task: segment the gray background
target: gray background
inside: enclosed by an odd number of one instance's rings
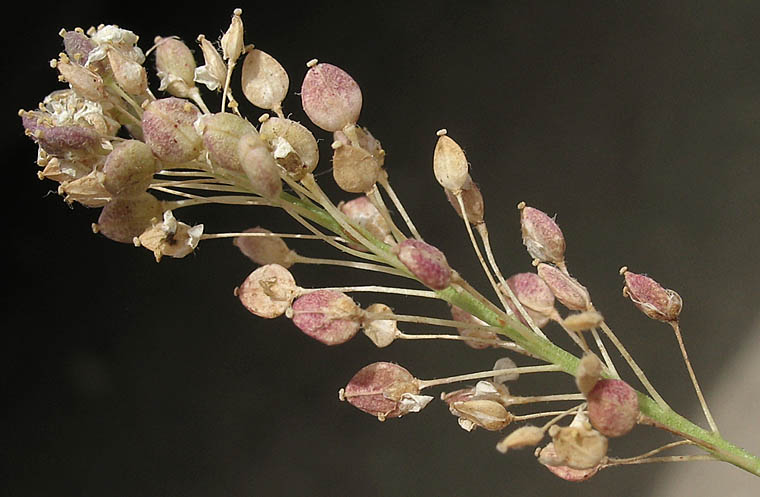
[[[286,112],[303,121],[296,95],[309,58],[340,64],[361,84],[365,101],[361,119],[384,143],[391,180],[427,240],[443,248],[454,266],[478,286],[486,287],[463,230],[431,175],[435,130],[444,127],[465,148],[486,200],[486,216],[504,273],[528,271],[530,260],[521,245],[516,205],[521,199],[556,216],[567,237],[569,268],[590,290],[594,300],[670,404],[703,424],[673,337],[667,328],[643,317],[621,297],[617,269],[624,264],[679,291],[684,300],[683,327],[691,357],[715,410],[738,420],[720,424],[725,437],[758,453],[756,368],[750,358],[732,367],[735,354],[757,343],[758,197],[757,155],[760,148],[760,5],[753,2],[434,2],[367,4],[326,2],[243,5],[248,40],[279,59],[292,77]],[[212,40],[225,30],[234,4],[212,3],[189,7],[154,5],[53,6],[41,11],[26,7],[4,29],[6,163],[6,242],[8,246],[2,381],[8,405],[3,410],[3,495],[196,496],[231,495],[681,495],[654,485],[676,468],[662,465],[607,470],[583,485],[564,483],[536,464],[528,451],[502,456],[492,449],[499,436],[482,431],[465,434],[439,402],[422,413],[381,424],[337,400],[337,391],[360,367],[377,360],[398,361],[422,379],[489,368],[499,354],[450,344],[398,343],[379,351],[362,337],[330,349],[302,335],[286,320],[264,321],[248,314],[231,294],[253,267],[227,242],[207,242],[191,258],[154,262],[151,254],[89,233],[98,213],[78,206],[69,210],[52,191],[54,183],[36,181],[35,147],[23,137],[15,111],[32,107],[58,84],[47,62],[61,50],[58,29],[112,22],[137,32],[146,50],[155,34],[176,34],[191,42],[201,32]],[[176,214],[182,221],[205,224],[208,232],[233,231],[255,225],[295,230],[295,224],[273,210],[201,207]],[[377,282],[361,273],[300,267],[293,270],[301,286]],[[634,455],[671,439],[650,429],[640,428],[612,444],[611,455]],[[523,378],[513,389],[522,395],[572,390],[568,376]],[[720,489],[727,495],[754,495],[760,484],[729,466]],[[714,495],[705,484],[719,480],[715,463],[693,463],[696,495]],[[445,315],[445,305],[385,298],[398,312]],[[308,255],[330,255],[325,247],[302,243],[294,248]],[[260,112],[245,104],[242,110],[254,119]],[[364,306],[375,300],[363,294],[357,298]],[[330,167],[324,151],[322,171]]]

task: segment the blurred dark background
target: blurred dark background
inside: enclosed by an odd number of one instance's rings
[[[582,485],[562,482],[535,463],[529,451],[502,456],[493,449],[499,435],[482,431],[466,434],[438,401],[419,414],[381,423],[337,400],[337,391],[362,366],[381,359],[398,362],[423,379],[490,368],[499,354],[446,343],[398,343],[378,351],[362,335],[340,347],[328,348],[303,335],[284,318],[268,322],[248,314],[231,293],[254,268],[228,241],[204,242],[192,257],[155,263],[150,252],[110,241],[89,232],[98,212],[62,203],[53,183],[36,181],[35,146],[24,136],[15,111],[35,107],[45,94],[61,86],[47,62],[63,49],[57,30],[110,22],[137,32],[146,51],[155,35],[178,35],[191,44],[200,32],[214,40],[227,28],[233,7],[242,7],[248,42],[275,56],[289,72],[292,86],[284,110],[308,125],[297,96],[307,60],[315,57],[344,67],[361,84],[365,101],[361,121],[384,143],[391,180],[426,239],[444,249],[453,265],[485,291],[485,283],[461,225],[431,175],[435,131],[444,127],[465,148],[486,200],[486,217],[505,274],[532,270],[521,243],[516,205],[521,200],[556,215],[567,239],[569,266],[669,403],[704,425],[671,331],[643,317],[620,296],[619,266],[650,274],[685,299],[682,324],[692,360],[710,400],[736,353],[760,340],[756,325],[760,236],[757,159],[760,143],[760,3],[750,0],[715,2],[457,2],[312,3],[200,4],[155,3],[143,6],[111,3],[24,7],[3,29],[5,165],[6,287],[2,352],[2,495],[37,496],[462,495],[658,495],[657,483],[672,467],[650,465],[606,470]],[[258,224],[280,230],[298,230],[295,224],[274,210],[219,207],[178,211],[181,221],[205,224],[207,232],[237,231]],[[356,272],[295,267],[294,274],[302,287],[378,281]],[[612,443],[611,455],[626,456],[643,452],[671,439],[644,427]],[[512,390],[522,394],[568,391],[574,387],[568,376],[522,378]],[[726,438],[759,453],[755,409],[739,423],[721,427]],[[400,312],[445,316],[444,304],[383,298]],[[728,468],[728,479],[745,487],[725,490],[726,495],[752,495],[760,486],[741,471]],[[759,373],[740,368],[729,383],[745,381],[757,389]],[[697,463],[696,485],[713,480],[713,463]],[[304,254],[330,255],[330,251],[311,242],[293,246]],[[243,112],[253,120],[260,114],[238,94]],[[757,390],[746,389],[728,402],[757,398]],[[364,306],[376,301],[370,295],[356,296]],[[330,167],[325,148],[321,171]]]

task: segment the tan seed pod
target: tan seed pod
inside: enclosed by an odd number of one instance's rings
[[[104,183],[105,176],[103,172],[98,170],[93,170],[88,174],[74,180],[63,183],[59,186],[58,193],[64,196],[64,200],[68,203],[77,202],[88,207],[100,207],[104,206],[111,200],[112,196],[110,192],[105,188]]]
[[[509,425],[512,421],[513,417],[502,404],[494,400],[484,399],[475,399],[464,401],[450,403],[449,407],[452,413],[460,418],[459,423],[461,427],[467,431],[470,431],[476,427],[480,427],[490,431],[498,431]]]
[[[103,80],[101,76],[78,64],[71,63],[66,54],[61,54],[60,60],[54,62],[54,66],[60,73],[62,78],[71,85],[72,89],[80,96],[88,100],[96,102],[105,100],[107,97]]]
[[[456,192],[464,187],[469,177],[468,171],[469,167],[464,153],[460,146],[452,139],[444,134],[439,137],[435,148],[433,162],[434,174],[436,179],[443,188]]]
[[[333,150],[333,176],[336,183],[342,190],[352,193],[365,193],[372,189],[376,182],[380,171],[380,166],[370,153],[359,147],[342,144]]]
[[[241,17],[242,13],[242,9],[236,8],[233,12],[231,23],[229,27],[221,39],[221,45],[223,52],[224,59],[229,60],[236,61],[243,52],[244,48],[244,29]]]
[[[241,167],[247,176],[254,191],[265,198],[273,199],[278,198],[282,191],[282,182],[279,174],[279,168],[267,146],[258,134],[250,133],[240,139],[238,145],[238,156],[240,160]]]
[[[484,200],[479,188],[471,179],[468,173],[467,179],[461,189],[461,194],[468,220],[471,224],[476,225],[481,224],[484,220]],[[452,190],[444,189],[447,199],[460,217],[463,217],[459,202]]]
[[[586,395],[591,391],[602,376],[603,365],[599,358],[592,352],[586,352],[581,359],[578,364],[575,375],[576,383],[580,392]]]
[[[271,110],[277,113],[281,112],[281,104],[287,95],[289,80],[287,73],[277,60],[268,54],[258,49],[253,49],[247,53],[243,63],[241,79],[243,92],[246,98],[256,107]]]
[[[372,319],[365,317],[362,323],[362,328],[363,332],[377,347],[382,348],[391,344],[399,334],[396,320],[388,319]],[[366,308],[366,312],[375,314],[386,313],[392,313],[392,309],[387,305],[380,303],[375,303]]]
[[[606,437],[588,426],[573,426],[561,427],[554,424],[549,430],[553,445],[556,459],[543,458],[539,455],[540,462],[549,465],[559,465],[581,470],[594,468],[600,464],[606,455],[608,447],[608,441]]]
[[[319,151],[316,139],[308,129],[299,123],[286,118],[270,117],[260,127],[259,131],[261,138],[267,142],[278,164],[282,166],[294,179],[299,180],[316,169],[319,161]]]
[[[103,171],[105,175],[103,183],[106,190],[115,196],[126,196],[135,195],[146,191],[153,178],[153,174],[157,171],[157,162],[149,146],[139,140],[127,140],[116,145],[105,161]]]
[[[124,91],[132,95],[141,95],[145,93],[148,87],[147,76],[145,68],[116,49],[109,49],[107,53],[110,66],[115,79]]]
[[[154,41],[156,47],[155,52],[156,67],[160,81],[159,90],[164,90],[174,96],[181,97],[190,97],[190,90],[195,87],[194,82],[194,75],[196,64],[193,54],[184,42],[174,37],[156,37]]]
[[[601,314],[595,311],[582,311],[584,312],[575,313],[568,315],[562,322],[565,329],[575,332],[583,332],[599,326],[603,322],[603,318]]]
[[[257,316],[270,319],[282,315],[290,306],[297,293],[297,289],[294,278],[287,269],[277,264],[269,264],[258,268],[249,275],[240,287],[235,290],[235,294],[249,311]]]
[[[496,447],[499,452],[504,453],[511,449],[535,446],[543,440],[544,436],[544,430],[538,427],[530,425],[526,425],[515,430],[499,442]]]
[[[239,236],[234,239],[234,245],[247,257],[257,264],[264,265],[276,263],[286,268],[291,267],[295,262],[295,252],[289,249],[285,243],[281,238],[273,236]],[[245,229],[244,233],[268,235],[273,232],[260,227]]]

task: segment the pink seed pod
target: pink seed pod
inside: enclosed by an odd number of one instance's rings
[[[244,135],[239,141],[237,151],[241,168],[246,175],[254,192],[268,199],[276,199],[282,192],[282,181],[280,177],[280,170],[271,152],[264,141],[255,132]]]
[[[479,188],[471,179],[468,173],[467,179],[461,189],[462,200],[467,214],[467,219],[471,224],[476,225],[483,223],[484,219],[484,200]],[[451,190],[444,189],[447,199],[461,219],[463,217],[458,199]]]
[[[465,344],[474,349],[484,349],[492,346],[495,344],[484,342],[484,340],[493,341],[499,340],[498,335],[494,332],[484,330],[474,329],[458,328],[458,333],[464,337],[471,338],[474,340],[465,340]],[[449,309],[454,320],[486,327],[488,324],[460,308],[453,305]]]
[[[551,316],[555,314],[554,303],[555,298],[550,288],[539,276],[534,273],[518,273],[507,279],[507,283],[517,299],[523,306],[537,327],[541,328],[549,322]],[[515,314],[523,324],[527,324],[514,304],[510,302],[510,306]]]
[[[435,247],[422,241],[414,239],[407,239],[398,244],[393,250],[403,264],[425,285],[434,290],[442,290],[450,285],[451,275],[451,269],[443,253]]]
[[[341,392],[341,400],[345,400],[355,407],[382,420],[400,417],[410,411],[406,409],[402,401],[404,396],[417,396],[419,389],[416,379],[404,368],[394,363],[382,362],[377,362],[364,367],[355,374]]]
[[[61,156],[69,154],[90,154],[97,150],[100,143],[100,137],[94,129],[88,127],[76,125],[56,125],[47,114],[37,111],[21,112],[22,123],[27,135],[31,138],[46,152],[52,155]]]
[[[617,437],[627,434],[636,425],[640,413],[637,393],[625,381],[614,379],[603,379],[598,381],[594,387],[587,395],[589,420],[594,427],[605,436],[612,437]]]
[[[591,468],[585,469],[575,469],[568,466],[558,465],[552,465],[542,462],[543,465],[552,473],[562,479],[572,482],[581,482],[589,479],[595,475],[601,469],[601,465],[597,465]],[[558,458],[553,443],[550,443],[540,451],[539,462],[543,459],[546,460],[555,460]]]
[[[460,146],[452,139],[445,134],[440,134],[434,151],[433,164],[434,174],[436,179],[443,188],[456,192],[464,187],[469,177],[469,166],[464,153]]]
[[[532,258],[544,262],[552,262],[559,265],[564,264],[565,240],[562,231],[553,219],[540,210],[520,204],[521,210],[521,225],[523,242]]]
[[[115,241],[125,243],[132,243],[134,238],[139,236],[152,225],[152,220],[162,218],[163,209],[160,202],[151,194],[145,192],[132,197],[120,198],[114,198],[103,207],[97,223],[92,229]]]
[[[142,125],[145,142],[149,145],[153,152],[160,160],[170,163],[179,163],[189,161],[198,157],[202,147],[202,139],[195,129],[194,124],[200,115],[199,109],[187,100],[173,97],[156,100],[147,105],[143,114]]]
[[[538,274],[548,286],[556,298],[567,308],[573,310],[584,311],[591,308],[591,301],[587,289],[576,280],[550,264],[540,263],[537,268]]]
[[[343,144],[341,141],[333,144],[333,155],[332,159],[333,169],[333,177],[336,183],[342,190],[352,193],[364,193],[370,191],[377,181],[381,168],[376,159],[367,151],[357,146]]]
[[[208,157],[213,166],[231,171],[242,171],[238,151],[240,139],[247,134],[258,134],[254,126],[245,119],[232,113],[222,112],[204,116],[199,119],[197,128],[202,136],[203,143],[208,153]]]
[[[260,265],[275,264],[288,268],[292,266],[295,262],[296,253],[289,249],[282,238],[273,236],[239,236],[234,239],[234,245],[247,257],[255,263]],[[259,227],[245,229],[244,233],[261,234],[271,234],[272,232],[266,229]]]
[[[395,242],[391,233],[391,229],[386,220],[375,206],[365,194],[347,202],[341,202],[338,206],[339,210],[353,223],[366,230],[374,237],[378,240],[388,244],[393,244]],[[359,244],[355,246],[361,247]]]
[[[324,63],[318,63],[310,67],[305,76],[302,84],[301,93],[302,106],[307,115],[315,125],[326,131],[332,132],[340,130],[348,125],[355,124],[358,120],[362,105],[362,94],[358,84],[351,76],[341,69],[333,65]]]
[[[243,63],[241,79],[243,93],[250,102],[257,107],[274,111],[281,111],[281,103],[287,95],[289,84],[289,78],[286,71],[274,57],[258,49],[248,51]]]
[[[246,309],[257,316],[270,319],[280,316],[289,308],[296,294],[297,288],[292,274],[285,268],[277,264],[268,264],[255,269],[234,292]]]
[[[319,163],[319,151],[317,142],[313,134],[305,127],[299,123],[285,118],[271,117],[260,125],[259,135],[269,146],[277,163],[287,171],[293,179],[300,180],[308,173],[313,172]]]
[[[327,345],[336,345],[344,343],[352,338],[359,331],[361,324],[361,310],[353,300],[344,293],[332,290],[319,290],[305,294],[298,298],[293,304],[293,323],[303,332],[313,338]]]
[[[677,321],[682,309],[682,300],[679,294],[672,290],[664,288],[654,280],[646,276],[628,271],[624,271],[623,275],[625,280],[625,285],[623,291],[625,296],[629,297],[639,310],[649,317],[653,319],[665,322]]]
[[[163,37],[157,36],[154,40],[155,48],[154,52],[157,72],[160,79],[159,90],[164,90],[176,97],[184,98],[190,96],[191,90],[195,87],[194,80],[194,75],[196,64],[193,54],[184,42],[174,37]]]
[[[153,179],[153,175],[157,170],[157,163],[149,146],[139,140],[127,140],[116,145],[111,153],[107,156],[103,170],[105,176],[103,184],[106,190],[114,196],[133,196],[145,192]]]

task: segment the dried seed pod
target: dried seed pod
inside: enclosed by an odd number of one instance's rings
[[[257,194],[269,199],[277,199],[282,192],[282,181],[280,177],[280,171],[271,152],[264,141],[255,133],[250,133],[243,136],[238,143],[238,157],[242,168],[249,180],[252,188]]]
[[[399,332],[396,319],[372,319],[365,316],[362,322],[362,328],[363,332],[377,347],[382,348],[391,344],[398,335]],[[367,313],[379,314],[392,313],[392,309],[387,305],[380,303],[376,303],[369,306],[366,310]]]
[[[102,171],[94,170],[86,175],[71,181],[64,182],[59,186],[58,193],[66,198],[63,199],[68,203],[77,202],[88,207],[103,207],[112,199],[111,194],[104,188],[104,175]]]
[[[530,425],[525,425],[515,430],[499,442],[496,447],[499,452],[504,453],[511,449],[535,446],[543,440],[544,436],[544,430],[538,427]]]
[[[537,266],[538,274],[549,287],[556,298],[558,300],[569,309],[581,311],[590,310],[591,306],[591,302],[589,294],[586,288],[577,281],[552,265],[542,263]]]
[[[256,129],[249,121],[235,114],[224,112],[201,116],[196,127],[200,133],[210,161],[213,166],[232,171],[242,171],[238,150],[241,138],[247,134],[258,135]]]
[[[542,211],[531,207],[527,207],[521,202],[521,225],[523,242],[532,257],[542,262],[552,262],[558,265],[564,265],[565,241],[562,231],[554,220]]]
[[[319,151],[316,139],[308,129],[299,123],[285,118],[271,117],[260,125],[259,133],[261,138],[267,142],[277,163],[287,171],[296,180],[302,179],[306,174],[314,171],[319,161]]]
[[[138,237],[134,244],[150,249],[154,254],[156,262],[160,262],[161,258],[166,255],[175,258],[182,258],[192,253],[197,246],[203,233],[204,226],[200,224],[192,227],[175,219],[171,210],[163,212],[163,220],[155,223]]]
[[[627,434],[636,424],[640,415],[637,392],[624,381],[615,379],[603,379],[598,381],[594,387],[587,395],[589,421],[598,431],[609,437],[617,437]]]
[[[101,141],[100,137],[94,129],[78,125],[57,125],[48,114],[37,111],[21,112],[22,123],[28,136],[34,140],[43,150],[52,155],[63,156],[73,154],[91,154],[98,151]]]
[[[453,192],[461,190],[466,184],[469,177],[469,166],[464,153],[460,146],[452,139],[445,134],[439,136],[434,152],[433,163],[434,174],[437,180],[442,187]]]
[[[155,56],[157,73],[160,80],[159,90],[164,90],[174,96],[184,98],[191,95],[191,90],[195,88],[194,79],[196,64],[193,54],[184,42],[174,37],[159,37],[154,38],[155,48]]]
[[[152,225],[152,219],[161,219],[163,211],[161,204],[153,195],[146,192],[135,196],[123,198],[114,198],[103,207],[97,224],[92,227],[97,232],[114,241],[125,243],[130,243]]]
[[[474,386],[442,394],[441,399],[449,405],[458,402],[466,402],[472,400],[490,400],[495,401],[506,407],[510,406],[510,400],[511,396],[508,389],[505,385],[491,381],[481,380]]]
[[[497,333],[485,330],[476,329],[458,328],[458,332],[462,337],[472,338],[472,340],[465,340],[465,344],[475,349],[484,349],[494,345],[483,341],[486,340],[493,342],[499,340]],[[450,310],[453,320],[474,324],[488,328],[488,324],[460,308],[451,304]]]
[[[243,63],[241,79],[243,93],[250,102],[257,107],[281,113],[281,103],[287,95],[289,80],[287,73],[277,60],[270,55],[258,49],[248,51]]]
[[[107,95],[102,77],[90,70],[76,63],[72,63],[65,54],[61,54],[59,61],[53,61],[52,65],[59,71],[61,78],[70,84],[72,89],[81,97],[94,102],[99,102],[106,99]]]
[[[518,368],[516,364],[511,358],[507,357],[503,357],[495,361],[493,368],[494,371],[506,369],[511,369]],[[494,377],[494,381],[501,384],[512,381],[516,381],[519,377],[519,372],[514,372],[512,373],[501,374]]]
[[[601,378],[603,367],[602,363],[598,357],[592,352],[586,352],[581,359],[578,364],[575,375],[576,383],[580,392],[587,396]]]
[[[682,300],[679,294],[672,290],[663,288],[658,282],[644,275],[634,273],[626,270],[623,274],[625,280],[624,295],[630,298],[639,310],[649,317],[653,319],[665,322],[677,321],[682,309]]]
[[[298,298],[293,304],[293,323],[307,335],[327,345],[336,345],[344,343],[352,338],[359,331],[361,324],[361,310],[353,300],[344,293],[332,290],[318,290],[306,294]]]
[[[333,149],[333,155],[332,159],[333,169],[333,177],[336,183],[342,190],[352,193],[364,193],[370,191],[377,181],[380,170],[380,166],[373,156],[365,150],[357,146],[347,145],[337,142]]]
[[[242,13],[242,9],[236,8],[233,12],[230,26],[222,37],[221,41],[221,45],[223,52],[224,59],[235,61],[243,54],[244,46],[244,29],[241,17]]]
[[[221,56],[211,42],[206,39],[204,35],[199,35],[197,41],[201,48],[204,59],[204,65],[196,68],[193,80],[200,83],[204,84],[208,89],[213,91],[219,89],[226,79],[227,67]]]
[[[189,161],[198,157],[202,147],[202,139],[193,125],[200,115],[198,108],[186,100],[174,97],[152,101],[145,109],[142,120],[142,127],[145,141],[160,160],[170,163],[179,163]]]
[[[273,236],[239,236],[234,239],[234,245],[247,257],[257,264],[261,265],[274,264],[278,264],[286,268],[291,267],[295,262],[295,252],[289,249],[282,238]],[[271,234],[272,232],[266,229],[259,227],[245,229],[244,233],[261,234]]]
[[[490,431],[498,431],[504,428],[510,424],[514,418],[506,409],[503,405],[496,401],[484,399],[475,399],[449,403],[450,412],[459,418],[459,425],[467,431],[472,431],[475,427],[480,427]]]
[[[542,462],[543,465],[551,472],[557,476],[567,481],[575,482],[579,482],[587,480],[593,476],[601,469],[601,464],[588,469],[575,469],[568,466],[547,464]],[[539,462],[543,461],[555,461],[559,459],[552,443],[550,443],[540,451]]]
[[[467,214],[467,219],[471,224],[476,225],[483,223],[484,219],[484,200],[479,188],[471,179],[469,173],[465,182],[461,189],[462,200]],[[460,217],[463,217],[459,202],[452,190],[444,189],[447,199]]]
[[[339,210],[353,223],[365,229],[374,237],[378,240],[388,244],[393,244],[395,241],[391,233],[391,229],[386,220],[375,206],[366,195],[355,198],[347,202],[341,202],[338,206]]]
[[[301,93],[302,106],[307,115],[313,123],[325,131],[334,132],[357,122],[361,111],[362,103],[362,94],[358,84],[349,74],[334,65],[323,63],[318,63],[310,67],[305,76],[302,84]]]
[[[157,163],[149,146],[139,140],[127,140],[116,145],[111,153],[107,156],[103,170],[105,175],[103,184],[106,190],[115,196],[132,196],[145,192],[153,179],[153,175],[157,170]]]
[[[542,450],[539,454],[539,460],[543,465],[558,466],[567,466],[574,469],[582,470],[596,468],[606,456],[609,441],[603,435],[586,425],[581,425],[562,427],[553,424],[548,431],[553,440],[553,457],[549,457],[550,453]]]
[[[562,321],[563,327],[567,330],[575,332],[583,332],[600,326],[604,320],[603,316],[599,313],[595,311],[582,311],[584,312],[574,313],[569,315],[564,319]]]
[[[132,95],[143,95],[146,91],[148,87],[147,76],[145,68],[140,64],[133,60],[117,49],[109,49],[107,53],[109,62],[114,78],[121,88],[128,93]]]
[[[297,288],[292,274],[285,268],[277,264],[269,264],[260,267],[253,271],[245,280],[240,287],[235,289],[235,294],[247,310],[260,317],[272,319],[281,315],[290,307],[296,294]]]
[[[397,255],[400,261],[424,284],[434,290],[442,290],[450,285],[451,277],[451,270],[444,254],[435,247],[423,241],[412,239],[406,239],[393,248],[393,252]]]
[[[555,297],[550,288],[539,276],[534,273],[518,273],[507,279],[507,283],[515,296],[530,316],[536,326],[540,328],[546,325],[555,313],[554,304]],[[523,324],[527,324],[514,304],[509,302],[510,307]]]
[[[419,395],[419,389],[416,379],[404,368],[396,364],[385,362],[378,362],[366,366],[356,373],[340,393],[341,400],[345,400],[358,409],[375,416],[382,421],[386,419],[400,417],[410,412],[416,412],[425,407],[432,397]]]

